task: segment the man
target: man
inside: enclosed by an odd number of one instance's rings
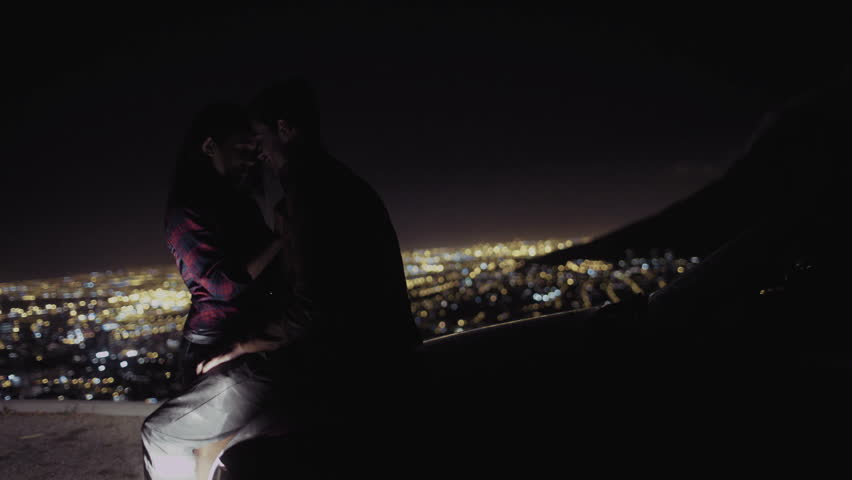
[[[283,267],[296,295],[307,300],[323,317],[310,326],[312,338],[345,351],[366,355],[382,352],[408,352],[422,342],[412,317],[398,240],[384,203],[373,188],[327,152],[321,141],[317,103],[311,88],[303,80],[291,79],[263,91],[249,104],[253,127],[259,147],[259,158],[279,176],[284,198],[275,206],[284,236]]]
[[[269,320],[279,314],[278,296],[281,278],[274,260],[282,246],[281,238],[267,227],[258,207],[248,195],[249,180],[247,167],[254,159],[248,122],[243,110],[238,106],[223,104],[208,106],[197,115],[186,137],[183,150],[179,158],[165,216],[167,243],[193,299],[183,331],[178,373],[186,391],[161,406],[144,421],[142,431],[145,477],[152,479],[205,477],[217,449],[271,401],[274,369],[260,352],[275,350],[283,344],[283,337],[263,337]]]
[[[310,353],[310,388],[325,420],[337,426],[329,452],[335,451],[335,444],[349,452],[363,448],[367,456],[354,454],[352,458],[373,459],[366,471],[376,472],[374,452],[403,447],[401,439],[415,430],[411,394],[419,379],[413,353],[422,341],[412,316],[398,239],[383,201],[373,188],[327,152],[321,141],[318,107],[312,90],[303,80],[291,79],[264,90],[252,101],[249,108],[261,160],[278,175],[284,196],[275,208],[284,243],[280,258],[297,312],[307,312],[310,319],[299,327],[289,326]]]

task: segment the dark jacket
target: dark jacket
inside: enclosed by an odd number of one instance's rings
[[[393,350],[410,350],[422,342],[412,316],[398,239],[383,201],[372,187],[341,163],[323,151],[318,149],[289,164],[280,177],[285,197],[275,206],[283,225],[285,244],[281,257],[283,269],[297,296],[308,299],[311,308],[315,313],[311,329],[318,341],[361,352]]]

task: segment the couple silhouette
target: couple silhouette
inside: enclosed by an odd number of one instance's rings
[[[407,358],[422,341],[411,314],[398,240],[383,201],[374,189],[323,149],[316,98],[310,86],[300,79],[291,79],[264,90],[245,107],[232,104],[210,104],[197,114],[187,132],[177,163],[165,213],[165,238],[192,298],[179,351],[179,376],[183,392],[162,405],[144,421],[142,431],[145,477],[149,479],[207,478],[222,451],[247,425],[274,412],[272,423],[281,434],[350,429],[372,409],[383,386],[401,385]]]

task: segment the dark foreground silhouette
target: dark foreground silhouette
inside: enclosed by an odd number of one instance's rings
[[[797,101],[768,118],[736,165],[720,181],[657,215],[585,245],[537,259],[554,264],[577,258],[618,259],[630,248],[639,256],[657,248],[703,255],[701,264],[649,298],[638,296],[616,304],[497,325],[427,341],[409,360],[386,366],[379,357],[343,374],[340,389],[317,394],[322,398],[341,398],[337,419],[317,428],[234,444],[222,457],[229,470],[220,478],[339,477],[365,474],[374,478],[476,478],[493,474],[533,478],[581,474],[590,470],[600,474],[808,473],[830,466],[840,450],[831,432],[846,432],[852,377],[852,337],[846,298],[849,282],[844,261],[850,250],[843,236],[850,156],[850,82],[848,77]]]

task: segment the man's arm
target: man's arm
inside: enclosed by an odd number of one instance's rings
[[[265,268],[281,249],[281,240],[276,236],[255,256],[246,263],[240,262],[232,255],[226,255],[220,238],[214,230],[211,220],[198,210],[186,206],[170,210],[167,229],[167,241],[170,249],[178,262],[183,264],[183,275],[192,279],[206,290],[212,297],[224,300],[232,300],[240,295]]]

